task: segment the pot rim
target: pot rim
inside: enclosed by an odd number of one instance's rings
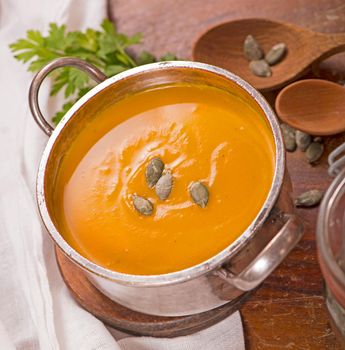
[[[97,85],[73,105],[54,130],[47,143],[43,152],[38,171],[36,186],[37,203],[42,220],[50,236],[62,251],[66,255],[75,263],[89,272],[121,284],[149,287],[168,285],[184,282],[193,279],[219,267],[241,248],[250,239],[252,235],[264,222],[274,205],[278,197],[283,180],[285,169],[285,152],[279,124],[274,112],[265,99],[254,87],[233,73],[215,66],[203,63],[188,61],[169,61],[149,64],[133,68],[109,78]],[[50,217],[46,203],[45,194],[45,175],[51,152],[56,140],[68,122],[85,103],[104,89],[111,85],[139,74],[157,70],[170,70],[175,68],[203,71],[217,75],[232,81],[248,93],[256,102],[262,110],[270,125],[275,143],[275,166],[272,184],[267,197],[256,217],[243,233],[227,247],[207,260],[188,268],[171,273],[156,275],[134,275],[113,271],[96,264],[81,255],[68,244],[55,226]]]

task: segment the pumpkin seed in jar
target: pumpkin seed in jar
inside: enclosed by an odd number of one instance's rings
[[[284,57],[286,53],[287,49],[287,47],[285,43],[279,43],[275,45],[274,45],[265,56],[265,61],[271,66],[272,66],[280,62]]]
[[[264,54],[262,49],[256,39],[251,35],[247,35],[247,36],[244,41],[243,47],[243,51],[246,58],[251,61],[254,60],[259,60],[264,57],[263,56]]]
[[[202,208],[205,208],[208,203],[209,197],[209,192],[207,188],[204,184],[199,181],[192,183],[189,188],[189,191],[192,199],[196,204]]]
[[[296,207],[310,207],[315,206],[319,204],[323,196],[323,192],[319,190],[314,189],[312,190],[306,191],[296,198],[294,202]]]
[[[322,156],[324,151],[324,146],[322,143],[316,142],[312,142],[309,146],[306,151],[306,155],[308,162],[312,164],[317,162]]]
[[[132,196],[134,208],[141,214],[145,216],[149,216],[152,215],[153,211],[153,205],[150,200],[147,199],[143,197],[136,195],[134,195]]]
[[[286,124],[282,123],[284,124],[281,124],[281,131],[282,129],[283,138],[286,150],[290,152],[294,152],[296,149],[296,140],[295,138],[296,134],[296,130],[290,126]]]
[[[166,200],[169,196],[172,190],[173,182],[173,177],[171,173],[170,172],[166,172],[166,173],[162,175],[156,184],[156,186],[155,188],[157,196],[162,200]]]
[[[272,75],[271,69],[267,62],[264,60],[254,60],[250,62],[249,67],[252,73],[260,77],[268,77]]]
[[[146,177],[146,181],[149,187],[152,188],[155,186],[159,179],[161,177],[165,166],[163,162],[160,158],[156,157],[151,160],[147,166],[145,175]]]
[[[312,136],[299,130],[296,130],[296,134],[295,135],[297,147],[303,152],[306,151],[306,150],[312,141]]]

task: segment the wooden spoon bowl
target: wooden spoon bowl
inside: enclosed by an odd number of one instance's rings
[[[294,25],[263,19],[253,19],[236,20],[219,25],[205,32],[196,42],[193,49],[193,60],[215,65],[226,69],[238,75],[258,89],[262,91],[267,91],[279,88],[300,77],[309,69],[311,65],[345,49],[345,34],[323,34],[304,29]],[[279,63],[272,67],[272,76],[265,78],[255,76],[249,69],[249,61],[244,57],[243,50],[243,43],[247,35],[252,34],[257,40],[266,53],[274,45],[278,43],[283,42],[288,46],[288,51],[284,59]]]
[[[307,79],[293,83],[286,87],[278,94],[275,105],[276,111],[281,120],[295,128],[313,135],[333,135],[345,131],[345,88],[338,84],[329,81],[316,79]]]

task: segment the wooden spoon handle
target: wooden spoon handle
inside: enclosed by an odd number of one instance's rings
[[[338,34],[323,34],[322,33],[320,45],[321,44],[319,48],[322,53],[321,55],[322,59],[328,57],[337,53],[345,51],[345,35],[344,33],[340,33]]]

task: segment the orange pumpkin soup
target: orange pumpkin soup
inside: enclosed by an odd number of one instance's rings
[[[118,272],[143,275],[169,273],[193,266],[206,260],[221,251],[238,238],[256,217],[268,194],[273,180],[275,157],[274,139],[267,121],[261,114],[236,95],[212,87],[200,85],[174,84],[148,90],[128,96],[99,112],[77,137],[63,159],[57,178],[54,200],[58,228],[68,243],[81,254],[97,264]],[[173,176],[172,191],[166,200],[158,199],[154,189],[148,186],[145,179],[145,171],[148,164],[155,157],[159,157]],[[199,181],[206,185],[209,192],[209,201],[204,209],[193,202],[188,190],[191,182]],[[139,195],[150,200],[154,208],[150,216],[141,215],[133,206],[133,195]]]

